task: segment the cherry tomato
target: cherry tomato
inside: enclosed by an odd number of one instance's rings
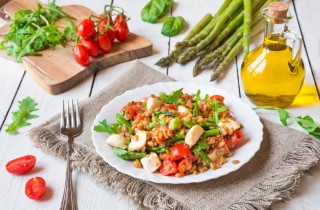
[[[121,42],[125,42],[127,40],[129,33],[129,28],[126,21],[125,15],[121,14],[118,14],[116,17],[114,25],[115,34],[118,41],[119,40]]]
[[[16,174],[16,175],[23,174],[31,170],[34,166],[36,162],[36,157],[35,157],[32,155],[26,155],[10,161],[6,164],[6,169],[9,173]]]
[[[177,106],[174,104],[163,104],[164,107],[169,109],[176,110],[177,110]]]
[[[180,174],[183,175],[184,175],[184,174],[187,170],[191,169],[192,165],[192,163],[190,162],[188,158],[186,158],[182,160],[178,165],[178,169]]]
[[[165,176],[173,175],[177,173],[178,172],[178,168],[176,163],[168,158],[166,158],[166,159],[162,161],[162,165],[160,167],[160,173]]]
[[[78,29],[78,34],[83,37],[91,37],[96,34],[95,29],[94,22],[92,20],[88,19],[85,19],[79,24]]]
[[[225,136],[224,140],[228,147],[228,148],[232,150],[238,148],[242,143],[244,136],[244,135],[241,130],[237,130],[231,135],[229,135]]]
[[[191,154],[191,152],[188,145],[184,144],[175,144],[172,148],[170,152],[170,158],[173,160],[178,160],[182,159]]]
[[[89,65],[89,53],[85,46],[79,44],[74,48],[73,53],[74,57],[77,62],[82,65],[85,66]]]
[[[25,193],[28,198],[33,199],[38,199],[42,197],[45,192],[46,187],[46,183],[44,179],[40,177],[35,177],[28,180],[25,186]]]
[[[88,37],[82,37],[79,42],[79,44],[84,46],[87,50],[90,56],[95,57],[97,57],[99,53],[99,49],[97,44],[92,38]]]
[[[209,99],[212,101],[219,100],[217,101],[222,101],[223,102],[224,101],[224,97],[220,95],[212,95]]]
[[[109,23],[108,24],[109,18],[104,16],[105,15],[100,15],[100,19],[102,17],[103,20],[98,24],[98,31],[101,33],[107,33],[107,35],[109,39],[111,42],[112,43],[113,43],[116,37],[115,31],[114,31],[112,27],[113,27],[113,23],[111,18],[110,20],[112,21]]]
[[[111,49],[112,44],[106,33],[105,34],[99,35],[97,39],[97,42],[100,50],[105,53],[108,53]]]

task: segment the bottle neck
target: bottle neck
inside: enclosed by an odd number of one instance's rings
[[[267,47],[272,50],[283,50],[286,46],[286,40],[284,37],[284,32],[287,31],[287,22],[285,21],[283,21],[279,23],[277,23],[273,21],[267,20],[266,27],[265,26],[264,45]]]

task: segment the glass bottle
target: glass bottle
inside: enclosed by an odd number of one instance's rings
[[[287,26],[288,21],[292,18],[292,14],[288,10],[288,4],[281,2],[276,2],[269,4],[268,8],[263,9],[262,13],[266,21],[264,40],[263,44],[258,47],[248,54],[243,63],[241,69],[241,78],[244,91],[248,98],[256,105],[268,105],[280,107],[284,107],[290,105],[293,101],[295,97],[299,93],[303,83],[305,74],[304,67],[301,57],[301,53],[302,41],[299,35],[289,30]]]

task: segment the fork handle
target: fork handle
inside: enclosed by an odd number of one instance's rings
[[[63,198],[61,204],[60,210],[77,210],[77,205],[73,188],[72,176],[71,159],[72,147],[72,143],[73,139],[71,138],[68,139],[67,154],[67,164],[66,175],[64,191]]]

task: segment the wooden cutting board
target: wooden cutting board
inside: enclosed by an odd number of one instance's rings
[[[81,66],[75,61],[72,53],[75,43],[70,41],[65,47],[57,46],[53,49],[48,49],[40,52],[43,56],[25,56],[23,59],[22,65],[38,84],[50,94],[59,94],[69,89],[85,79],[94,73],[111,66],[124,62],[148,56],[152,54],[152,43],[145,38],[132,33],[130,33],[127,41],[123,43],[117,42],[113,44],[111,52],[91,60],[91,64],[86,67]],[[4,6],[5,13],[12,17],[17,10],[26,9],[33,9],[37,7],[37,2],[34,0],[12,0]],[[77,5],[62,6],[63,11],[78,19],[73,23],[77,26],[83,19],[90,17],[88,16],[95,13],[83,6]],[[6,56],[6,51],[0,51],[0,56],[13,60],[13,58]],[[0,33],[8,31],[8,24],[0,28]],[[58,20],[57,24],[64,25],[64,20]],[[104,11],[102,7],[100,11]]]

